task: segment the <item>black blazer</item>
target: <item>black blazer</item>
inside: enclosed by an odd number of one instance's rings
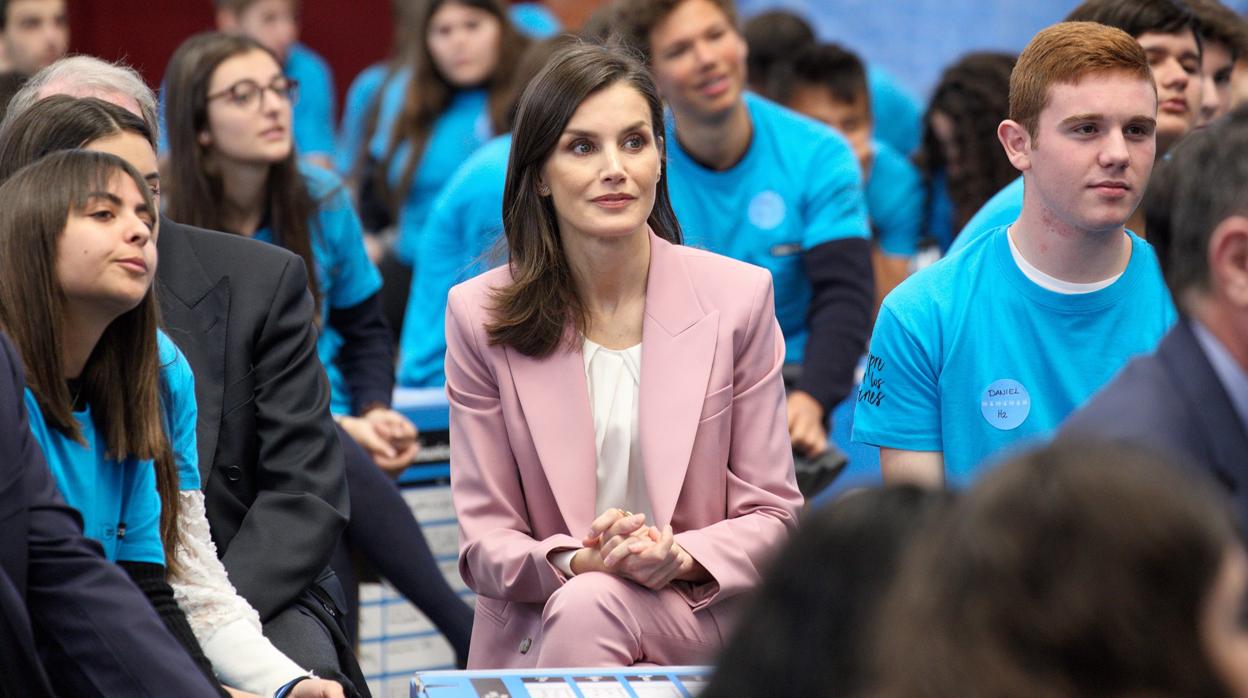
[[[1132,360],[1115,379],[1068,419],[1059,433],[1059,438],[1080,437],[1128,441],[1161,450],[1190,464],[1205,468],[1232,493],[1240,520],[1248,523],[1248,435],[1230,399],[1186,319],[1178,322],[1162,340],[1154,354]]]
[[[197,382],[199,464],[212,536],[232,583],[266,621],[293,602],[326,568],[349,513],[342,451],[329,410],[330,386],[317,354],[313,304],[302,259],[282,248],[238,236],[184,226],[162,217],[158,242],[159,299],[166,331],[188,358]]]
[[[29,428],[23,400],[24,379],[9,339],[0,334],[0,476],[0,696],[218,696],[171,635],[148,602],[119,567],[105,559],[97,543],[84,538],[80,514],[64,503]]]

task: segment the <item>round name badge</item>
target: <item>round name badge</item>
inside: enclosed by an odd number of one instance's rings
[[[756,227],[763,230],[770,230],[776,228],[784,221],[787,211],[784,199],[776,191],[768,190],[760,193],[753,197],[748,206],[748,217],[751,223]]]
[[[1014,379],[1000,379],[990,384],[985,390],[981,398],[981,411],[984,418],[994,428],[1006,431],[1015,429],[1023,423],[1029,415],[1031,406],[1030,396],[1026,388]]]

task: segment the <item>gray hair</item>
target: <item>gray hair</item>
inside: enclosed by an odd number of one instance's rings
[[[141,118],[146,122],[154,137],[158,137],[159,119],[155,93],[134,69],[122,63],[111,63],[88,55],[76,55],[61,59],[37,72],[12,98],[0,126],[0,131],[6,130],[13,120],[41,99],[52,94],[64,94],[76,97],[99,97],[107,99],[107,95],[118,95],[133,99],[138,106]]]

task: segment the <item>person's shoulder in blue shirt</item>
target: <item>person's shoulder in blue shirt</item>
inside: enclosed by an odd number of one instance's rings
[[[924,194],[922,178],[914,164],[886,143],[878,140],[873,143],[874,155],[872,166],[865,185],[866,202],[876,241],[881,251],[886,255],[910,257],[917,253],[923,221]]]
[[[486,270],[491,249],[502,238],[503,228],[502,212],[504,188],[512,138],[511,134],[505,134],[486,143],[456,170],[433,204],[421,235],[417,258],[420,264],[414,273],[400,341],[398,380],[400,385],[411,387],[439,386],[445,383],[444,358],[446,347],[444,329],[447,297],[451,287]]]
[[[946,257],[903,282],[883,303],[871,340],[867,368],[858,397],[853,440],[892,449],[943,453],[946,479],[953,485],[967,485],[996,457],[1011,448],[1048,437],[1061,421],[1108,381],[1132,357],[1152,350],[1177,317],[1151,246],[1130,233],[1131,257],[1123,274],[1102,289],[1080,294],[1059,293],[1035,283],[1018,267],[1006,227],[1000,227],[969,243],[959,254]]]
[[[1018,218],[1023,206],[1023,178],[1020,176],[989,199],[972,217],[954,239],[948,250],[950,254],[957,252],[982,236],[1001,226],[1012,224]]]
[[[771,270],[775,287],[777,315],[786,341],[788,361],[802,361],[806,334],[805,321],[812,291],[802,264],[802,253],[823,243],[839,239],[870,237],[860,166],[844,139],[829,127],[751,93],[743,95],[754,127],[750,147],[738,163],[725,171],[714,171],[697,163],[681,148],[671,118],[667,126],[668,188],[688,243]]]
[[[158,331],[158,354],[161,371],[161,400],[166,433],[169,440],[178,469],[180,490],[198,490],[201,486],[198,458],[196,426],[198,413],[195,392],[195,380],[189,362],[174,342],[162,331]]]
[[[298,81],[298,95],[293,107],[293,131],[298,152],[304,156],[315,156],[330,161],[335,153],[334,125],[335,121],[334,106],[335,93],[331,69],[325,60],[303,44],[295,43],[290,46],[284,66],[287,75]]]
[[[562,28],[558,18],[550,10],[540,3],[536,2],[517,2],[510,5],[509,10],[510,19],[520,33],[533,39],[545,39],[550,38],[558,34]]]

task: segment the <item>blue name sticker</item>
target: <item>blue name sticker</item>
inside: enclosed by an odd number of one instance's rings
[[[774,229],[784,222],[787,211],[784,199],[776,191],[766,190],[753,197],[749,204],[747,213],[750,223],[759,229],[766,230]]]
[[[1030,413],[1031,403],[1029,393],[1021,383],[1012,379],[1000,379],[990,384],[981,396],[981,412],[986,421],[995,428],[1006,431],[1015,429],[1023,423]]]

